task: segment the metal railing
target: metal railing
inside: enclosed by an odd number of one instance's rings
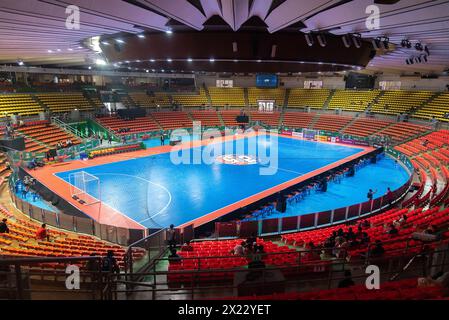
[[[167,251],[167,233],[165,228],[156,231],[152,233],[146,237],[135,242],[129,245],[127,250],[125,254],[125,273],[132,273],[150,267],[159,258]],[[145,254],[143,258],[137,261],[134,261],[132,252],[136,248],[140,248],[145,250]]]
[[[393,149],[387,149],[387,152],[394,158],[402,162],[409,172],[410,176],[407,182],[389,195],[385,195],[372,200],[343,207],[324,211],[294,216],[271,218],[265,217],[262,219],[246,221],[232,222],[219,222],[215,223],[215,235],[218,237],[244,237],[252,234],[256,234],[260,236],[276,235],[286,233],[309,230],[319,228],[345,223],[369,216],[383,211],[400,202],[406,196],[409,191],[413,181],[413,174],[411,174],[413,166],[407,157],[401,153]]]
[[[81,132],[77,129],[62,121],[59,118],[55,117],[51,117],[51,123],[56,125],[63,130],[78,137],[85,138],[85,137],[82,132]]]
[[[157,299],[168,294],[171,296],[178,295],[180,299],[201,299],[207,296],[211,298],[222,297],[227,292],[227,296],[236,296],[240,288],[235,280],[252,273],[258,273],[260,279],[254,286],[255,291],[262,291],[272,283],[272,279],[278,277],[283,284],[283,288],[298,291],[304,291],[306,282],[308,288],[321,289],[329,289],[336,286],[339,281],[343,279],[343,270],[362,270],[367,266],[373,264],[380,267],[381,277],[385,282],[394,279],[433,275],[439,271],[447,271],[449,249],[445,248],[427,252],[423,246],[408,246],[404,249],[389,251],[390,257],[371,257],[368,249],[366,256],[358,259],[343,259],[306,261],[303,256],[319,250],[300,251],[292,253],[275,253],[265,254],[265,258],[292,254],[297,256],[295,263],[279,266],[268,266],[258,269],[248,269],[244,266],[231,268],[211,268],[207,266],[207,260],[216,259],[223,261],[237,258],[233,256],[201,257],[183,258],[174,264],[184,261],[197,261],[197,268],[188,270],[157,271],[158,263],[170,263],[170,259],[158,259],[151,271],[132,274],[136,278],[146,278],[146,282],[129,281],[126,276],[116,282],[126,286],[121,290],[116,290],[118,294],[126,292],[127,296],[138,293],[147,293],[151,295],[151,299]],[[410,267],[410,260],[417,257],[425,257],[425,261]],[[354,280],[358,278],[365,279],[367,275],[363,272],[358,276],[353,276]]]
[[[56,212],[40,208],[21,198],[15,193],[15,183],[16,179],[13,174],[9,179],[9,184],[11,200],[14,204],[16,208],[26,215],[33,219],[57,228],[84,234],[95,236],[103,240],[125,246],[127,246],[131,240],[130,239],[142,238],[145,230],[137,230],[107,225],[99,223],[91,218],[78,216],[69,215],[62,212]]]
[[[368,249],[367,256],[355,259],[307,260],[307,256],[317,250],[271,253],[263,255],[262,259],[274,261],[278,256],[293,255],[297,257],[292,264],[270,265],[259,268],[246,268],[245,264],[239,267],[222,267],[214,268],[208,267],[207,261],[213,259],[223,261],[237,258],[235,256],[201,257],[182,258],[176,261],[165,258],[157,258],[150,271],[117,274],[103,271],[100,257],[40,258],[17,258],[1,257],[0,262],[0,295],[8,299],[33,299],[45,293],[48,298],[61,298],[62,294],[72,298],[95,299],[137,299],[136,294],[145,299],[167,299],[177,295],[179,299],[201,299],[205,297],[212,298],[259,294],[271,294],[269,288],[276,284],[281,292],[290,291],[298,292],[310,290],[323,290],[336,287],[339,281],[343,279],[343,271],[353,270],[353,280],[357,281],[366,279],[365,268],[369,265],[375,265],[379,267],[382,282],[398,279],[424,277],[448,270],[449,250],[446,242],[435,243],[435,249],[428,250],[425,245],[413,246],[388,251],[388,256],[380,257],[370,257]],[[72,290],[60,286],[66,284],[69,274],[66,269],[68,265],[79,267],[80,285],[78,290]],[[180,264],[187,261],[197,261],[196,269],[171,270],[160,271],[158,266],[162,264]],[[244,285],[249,283],[248,275],[256,277],[249,288]],[[241,257],[250,263],[251,257]],[[46,284],[43,288],[40,284]]]

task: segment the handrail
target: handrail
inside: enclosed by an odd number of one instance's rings
[[[129,245],[125,253],[124,257],[125,261],[124,260],[125,266],[125,273],[133,273],[134,270],[133,265],[134,261],[133,260],[133,248],[137,247],[146,246],[150,243],[152,239],[158,239],[158,252],[155,257],[151,257],[151,249],[152,248],[148,247],[148,262],[142,267],[144,268],[149,266],[159,257],[166,252],[166,248],[165,239],[162,238],[166,233],[167,228],[163,228]],[[161,238],[165,242],[161,244]]]
[[[62,121],[56,117],[51,117],[51,123],[56,125],[63,130],[69,133],[79,137],[84,138],[84,136],[78,129],[74,128],[68,124]]]

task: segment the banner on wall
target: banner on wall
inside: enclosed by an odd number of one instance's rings
[[[296,137],[303,138],[303,133],[301,132],[292,132],[292,136]]]
[[[284,131],[281,131],[282,136],[283,135],[287,135],[292,136],[292,131],[288,131],[282,130]]]
[[[345,144],[356,145],[365,146],[369,146],[369,143],[366,141],[357,140],[349,139],[338,139],[337,142]]]

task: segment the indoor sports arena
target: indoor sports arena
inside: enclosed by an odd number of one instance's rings
[[[213,309],[188,309],[191,301],[230,301],[234,304],[286,301],[296,303],[312,300],[447,300],[449,296],[449,8],[448,0],[139,0],[0,0],[0,247],[0,300],[181,300],[185,309],[173,310],[179,314],[213,317]],[[269,316],[269,309],[249,308],[253,314]]]

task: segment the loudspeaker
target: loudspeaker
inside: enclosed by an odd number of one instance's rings
[[[286,212],[286,200],[283,196],[282,198],[277,200],[276,206],[276,210],[279,212],[283,213]]]

